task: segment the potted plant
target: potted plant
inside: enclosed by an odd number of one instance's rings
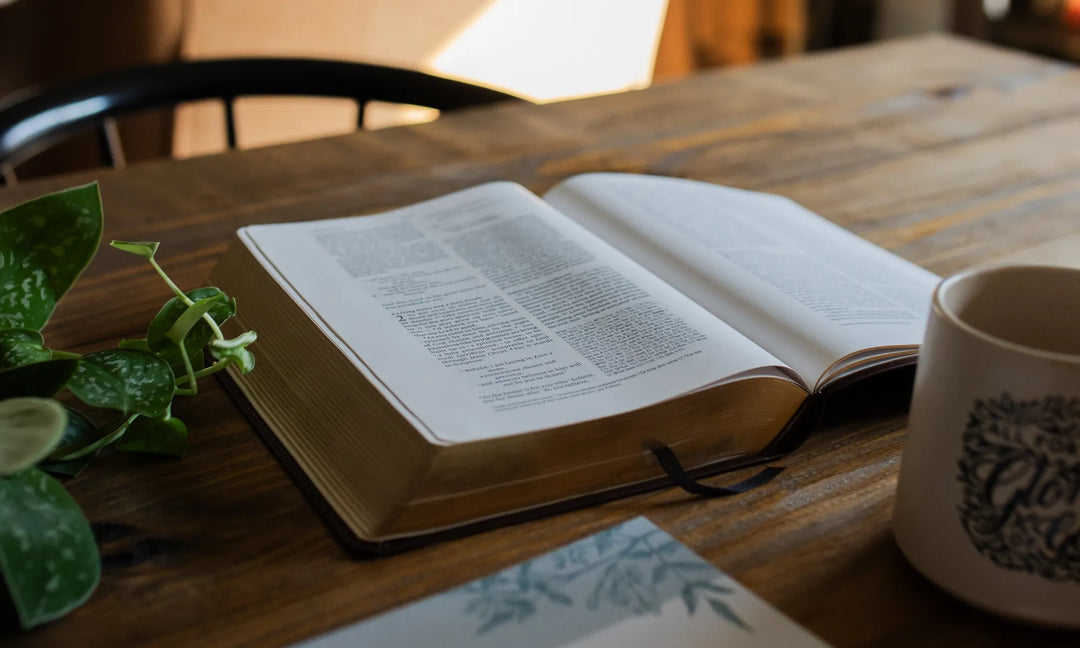
[[[170,410],[174,397],[197,394],[197,380],[234,364],[245,373],[255,364],[248,346],[256,339],[253,331],[227,340],[219,325],[236,313],[236,303],[217,288],[207,287],[182,292],[154,259],[159,243],[112,241],[111,247],[143,257],[175,294],[150,322],[144,338],[120,341],[119,346],[82,355],[48,348],[41,333],[57,304],[97,253],[103,230],[103,212],[97,183],[53,193],[0,212],[0,575],[23,629],[58,618],[87,600],[100,579],[100,557],[89,522],[57,477],[73,477],[106,448],[180,457],[186,449],[187,428]],[[92,407],[92,417],[81,410]]]

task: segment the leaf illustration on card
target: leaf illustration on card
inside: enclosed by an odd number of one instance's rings
[[[735,589],[716,581],[724,578],[715,568],[652,525],[642,521],[635,525],[628,523],[605,531],[535,559],[458,588],[454,593],[467,597],[461,613],[477,621],[475,636],[490,635],[505,627],[564,622],[567,615],[604,615],[615,618],[662,614],[665,602],[680,599],[687,615],[692,616],[700,609],[708,610],[746,632],[753,631],[727,600],[735,595]]]

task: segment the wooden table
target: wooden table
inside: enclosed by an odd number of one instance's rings
[[[605,170],[683,176],[783,194],[940,275],[994,259],[1080,260],[1080,72],[1052,62],[937,35],[700,76],[643,91],[546,106],[510,105],[452,115],[430,124],[185,161],[170,161],[28,183],[0,191],[1,206],[92,178],[100,178],[106,213],[106,238],[162,240],[162,262],[183,286],[200,284],[236,227],[252,223],[334,217],[403,205],[489,180],[510,178],[539,191],[574,173]],[[26,634],[0,634],[0,642],[31,646],[183,646],[284,645],[476,578],[637,515],[646,516],[797,621],[835,646],[955,646],[1079,645],[1079,635],[1041,631],[1005,622],[952,600],[910,569],[892,540],[889,525],[904,426],[903,399],[858,401],[830,420],[787,463],[788,471],[764,488],[727,500],[701,500],[672,488],[387,558],[355,561],[346,555],[216,383],[207,381],[204,393],[175,407],[191,430],[190,452],[179,462],[114,455],[99,461],[69,486],[92,520],[116,523],[117,536],[106,543],[104,577],[94,597],[69,617]],[[105,249],[60,307],[45,336],[53,347],[87,352],[137,335],[168,296],[160,281],[134,257]]]

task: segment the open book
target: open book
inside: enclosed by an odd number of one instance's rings
[[[746,462],[776,441],[811,394],[915,359],[936,277],[781,197],[678,179],[620,174],[585,174],[567,179],[540,199],[515,183],[490,183],[381,215],[244,227],[209,277],[242,304],[235,325],[258,330],[257,368],[232,379],[270,432],[270,445],[317,490],[349,545],[376,548],[384,541],[419,536],[652,483],[664,473],[647,448],[665,444],[690,468]]]

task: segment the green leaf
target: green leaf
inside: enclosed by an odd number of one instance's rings
[[[676,570],[711,570],[715,568],[707,563],[696,561],[673,561],[666,563],[670,568]]]
[[[181,314],[165,334],[168,339],[178,345],[183,341],[193,327],[202,321],[202,316],[210,311],[213,305],[225,297],[224,293],[219,292],[216,294],[196,301]]]
[[[150,349],[165,359],[170,365],[177,376],[184,375],[185,371],[179,346],[168,337],[168,332],[182,315],[188,310],[188,305],[175,296],[165,304],[149,325],[146,338]],[[184,339],[184,346],[190,358],[200,358],[199,353],[214,336],[213,331],[205,321],[200,319],[191,328]],[[236,311],[236,301],[226,296],[213,303],[207,314],[219,325],[234,315]],[[194,303],[224,293],[216,287],[205,287],[186,292],[186,296]]]
[[[102,208],[97,183],[44,195],[0,213],[0,329],[21,328],[39,330],[45,325],[59,300],[89,263],[99,245],[103,224]]]
[[[67,463],[82,460],[87,457],[93,457],[102,448],[118,440],[124,435],[133,419],[137,419],[139,415],[135,414],[112,429],[101,427],[97,428],[98,436],[89,444],[69,452],[65,449],[56,451],[51,455],[56,461]]]
[[[0,478],[33,466],[46,457],[60,441],[66,425],[66,414],[64,408],[52,399],[23,397],[0,401]]]
[[[152,353],[130,349],[110,349],[86,355],[68,383],[68,388],[81,400],[88,405],[118,410],[128,414],[137,413],[152,417],[162,415],[170,404],[175,391],[173,373],[167,362]]]
[[[0,331],[0,369],[5,369],[43,361],[51,359],[52,353],[43,346],[44,342],[40,333],[36,330],[24,329],[9,329]]]
[[[680,595],[686,607],[688,615],[692,616],[695,613],[697,604],[697,598],[695,590],[692,584],[686,583],[680,591]]]
[[[0,571],[23,628],[30,628],[63,616],[89,598],[100,578],[100,557],[90,526],[77,504],[60,483],[39,470],[29,469],[0,479]]]
[[[124,349],[133,349],[152,352],[146,340],[144,339],[135,339],[131,340],[127,339],[123,339],[118,342],[118,347]]]
[[[159,246],[159,242],[141,241],[125,241],[111,240],[110,245],[114,248],[140,256],[149,259],[153,259]]]
[[[220,348],[212,342],[211,347],[211,352],[214,357],[220,360],[233,360],[237,365],[242,373],[249,373],[254,367],[255,359],[253,354],[245,348],[241,347],[229,348],[230,347]]]
[[[706,580],[701,580],[699,581],[695,581],[691,583],[694,587],[707,590],[721,594],[730,594],[735,591],[730,587],[725,586]]]
[[[717,599],[708,598],[707,601],[714,612],[745,631],[752,633],[752,628],[740,617],[724,602]]]
[[[573,600],[570,596],[558,591],[547,589],[540,590],[547,598],[549,600],[554,603],[565,606],[573,606]]]
[[[179,418],[169,416],[152,418],[146,417],[139,417],[132,424],[117,445],[118,450],[163,455],[181,458],[186,450],[187,440],[187,427]]]
[[[77,458],[68,460],[58,460],[54,458],[63,457],[88,446],[100,439],[103,435],[89,418],[80,412],[70,408],[65,408],[67,413],[67,424],[62,435],[60,442],[50,455],[50,459],[40,463],[38,467],[51,473],[72,477],[78,475],[96,456],[97,452],[89,452]]]
[[[78,358],[57,358],[51,360],[0,370],[0,398],[10,398],[26,396],[50,397],[59,392],[72,377],[81,362]]]
[[[218,349],[220,350],[246,347],[258,339],[255,331],[249,330],[234,338],[223,340],[213,340],[211,344],[213,349]]]

